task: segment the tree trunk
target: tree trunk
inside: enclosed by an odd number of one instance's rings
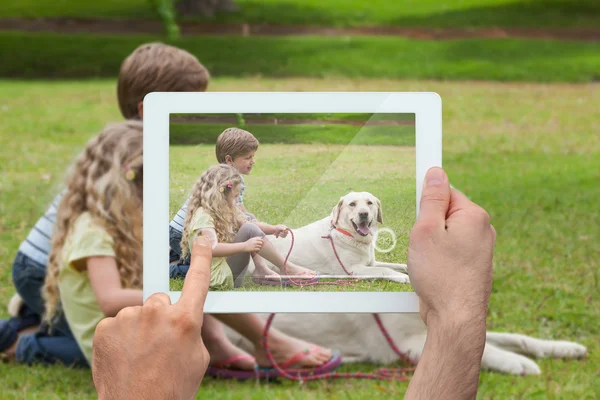
[[[213,17],[217,12],[233,12],[238,10],[239,8],[234,2],[234,0],[179,0],[176,4],[177,9],[182,16],[189,16],[200,15],[209,17]]]

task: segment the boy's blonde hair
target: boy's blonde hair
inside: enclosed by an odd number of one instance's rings
[[[193,188],[191,196],[187,206],[187,213],[180,245],[181,249],[181,259],[185,261],[189,253],[188,236],[190,232],[192,219],[196,211],[201,208],[212,217],[219,242],[232,243],[237,232],[237,223],[243,219],[241,212],[236,206],[230,207],[227,201],[227,197],[237,186],[241,185],[241,177],[237,169],[226,164],[220,164],[210,168],[204,172],[195,184]]]
[[[197,58],[188,52],[176,47],[157,42],[144,44],[135,49],[123,62],[119,73],[117,90],[119,107],[123,116],[127,119],[138,117],[138,105],[149,92],[187,92],[206,91],[210,78],[208,70],[199,62]]]
[[[43,290],[46,312],[44,319],[50,323],[57,313],[59,301],[58,280],[61,267],[65,261],[62,253],[65,242],[75,222],[82,213],[89,212],[94,222],[102,226],[113,239],[117,262],[122,286],[129,288],[140,288],[142,283],[142,246],[143,140],[142,123],[137,121],[126,121],[121,123],[107,126],[101,133],[89,141],[86,147],[77,158],[66,179],[66,191],[62,198],[58,207],[47,274]]]
[[[233,159],[234,159],[241,155],[242,155],[257,151],[260,142],[248,131],[236,127],[232,127],[224,130],[219,136],[216,143],[216,153],[217,161],[221,164],[226,163],[225,159],[228,154]]]

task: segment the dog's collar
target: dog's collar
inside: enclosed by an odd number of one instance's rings
[[[347,236],[352,237],[354,236],[349,232],[341,228],[335,226],[332,220],[331,223],[331,229],[334,230],[335,230]]]

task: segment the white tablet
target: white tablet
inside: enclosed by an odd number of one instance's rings
[[[150,93],[144,100],[144,156],[145,160],[143,282],[144,299],[157,292],[168,293],[173,303],[178,300],[189,260],[181,259],[180,243],[187,215],[187,201],[197,195],[192,189],[203,173],[217,164],[216,145],[219,135],[239,136],[256,143],[233,161],[243,183],[242,201],[249,224],[283,225],[290,228],[286,237],[276,237],[261,225],[267,235],[264,243],[275,252],[241,253],[236,259],[226,258],[219,268],[232,278],[218,283],[209,292],[205,306],[206,313],[391,313],[418,312],[418,300],[408,280],[406,266],[409,234],[418,214],[423,180],[428,168],[442,165],[442,119],[441,98],[435,93],[210,93]],[[249,225],[236,233],[231,242],[246,242],[255,229]],[[217,212],[210,204],[193,212],[204,212],[213,223]],[[221,193],[242,188],[242,183],[234,188],[225,186]]]

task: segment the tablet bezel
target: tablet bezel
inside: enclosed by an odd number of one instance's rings
[[[423,178],[428,169],[434,166],[442,166],[442,103],[439,94],[431,92],[204,92],[153,92],[144,97],[144,154],[145,164],[143,233],[144,237],[143,258],[143,291],[144,301],[152,294],[160,292],[167,293],[173,304],[179,299],[181,292],[171,291],[169,286],[168,225],[170,221],[169,208],[169,130],[171,114],[232,113],[409,113],[415,115],[416,153],[416,212],[418,217]],[[207,296],[204,312],[209,313],[418,313],[418,298],[414,292],[259,292],[215,292],[210,291]]]

